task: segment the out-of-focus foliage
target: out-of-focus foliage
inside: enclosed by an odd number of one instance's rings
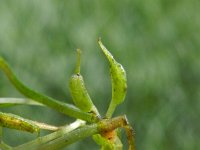
[[[199,124],[200,108],[200,5],[199,0],[142,0],[125,0],[121,1],[111,0],[92,1],[86,0],[69,0],[65,1],[47,0],[42,1],[38,0],[24,0],[16,1],[6,0],[0,2],[0,54],[6,58],[20,79],[29,86],[50,96],[67,102],[72,103],[71,99],[69,95],[68,82],[69,78],[73,72],[76,59],[75,48],[81,48],[83,52],[82,71],[88,89],[94,102],[103,114],[111,98],[111,88],[108,65],[97,44],[98,37],[101,36],[104,43],[108,49],[112,52],[116,59],[125,67],[128,78],[128,93],[125,101],[116,111],[115,115],[123,114],[127,114],[131,124],[135,126],[136,136],[137,148],[143,150],[167,149],[195,150],[199,148],[200,122]],[[72,119],[48,109],[15,106],[17,107],[0,109],[1,111],[14,113],[25,117],[58,125],[72,121]],[[8,144],[17,145],[36,137],[32,135],[12,130],[5,130],[4,138]],[[13,88],[1,71],[0,73],[0,97],[21,97],[21,95]],[[97,148],[93,141],[89,138],[70,146],[70,149],[80,149]]]

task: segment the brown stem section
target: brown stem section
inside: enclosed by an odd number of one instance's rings
[[[124,127],[126,132],[127,137],[129,146],[129,150],[135,150],[135,141],[133,129],[130,125],[128,125]]]
[[[99,123],[100,131],[101,132],[111,131],[119,127],[123,127],[127,125],[126,117],[124,116],[120,116],[116,117],[112,119],[105,119],[103,120]]]
[[[100,122],[99,123],[99,132],[103,135],[105,135],[106,132],[109,133],[116,129],[117,128],[121,127],[125,129],[126,132],[129,145],[129,150],[135,150],[135,141],[132,127],[130,126],[128,121],[125,115],[123,116],[119,116],[112,119],[105,119]]]

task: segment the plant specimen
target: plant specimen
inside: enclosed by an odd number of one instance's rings
[[[35,91],[31,89],[22,83],[15,75],[10,68],[6,61],[0,56],[0,68],[5,74],[18,91],[27,97],[27,99],[17,98],[0,98],[0,107],[13,106],[17,104],[33,105],[37,105],[45,107],[49,107],[53,109],[71,117],[76,118],[76,121],[68,125],[63,126],[59,127],[26,119],[22,117],[13,114],[0,112],[0,149],[7,150],[13,149],[14,150],[22,150],[27,149],[31,150],[40,149],[46,150],[53,149],[57,150],[62,148],[79,140],[83,139],[87,137],[92,136],[95,142],[100,145],[102,150],[120,150],[124,147],[119,137],[120,127],[125,129],[129,146],[129,150],[135,150],[135,145],[133,131],[132,127],[129,124],[127,119],[125,115],[112,118],[112,115],[118,105],[124,101],[126,95],[127,85],[126,73],[122,65],[117,62],[112,55],[106,48],[99,39],[98,43],[99,43],[101,49],[109,63],[110,69],[110,74],[112,85],[112,98],[106,114],[103,118],[93,103],[88,93],[82,76],[80,72],[80,64],[81,52],[78,48],[77,53],[77,62],[75,72],[70,79],[69,83],[70,91],[74,104],[75,105],[64,103]],[[25,131],[32,133],[36,133],[39,135],[36,139],[15,147],[12,147],[3,142],[2,135],[2,127],[5,127]],[[40,130],[50,130],[53,132],[44,136],[39,137]]]

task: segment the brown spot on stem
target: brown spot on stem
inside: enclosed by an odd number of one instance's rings
[[[112,143],[115,138],[116,134],[115,130],[113,130],[111,131],[102,132],[101,135],[110,141],[112,141]]]

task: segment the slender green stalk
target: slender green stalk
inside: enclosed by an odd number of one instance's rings
[[[39,93],[29,88],[19,81],[11,70],[9,66],[5,61],[4,59],[0,57],[0,67],[9,79],[11,82],[16,88],[19,91],[24,95],[27,97],[32,99],[38,102],[48,106],[52,108],[69,116],[77,118],[88,121],[89,122],[96,122],[98,119],[95,115],[88,113],[82,111],[76,107],[72,105],[61,102],[56,100],[52,98]]]
[[[49,150],[49,149],[56,150],[60,149],[77,141],[83,139],[92,135],[98,133],[98,125],[96,124],[91,124],[93,125],[89,125],[78,129],[73,131],[68,134],[66,134],[61,137],[47,143],[41,146],[40,146],[38,150]],[[52,148],[53,146],[53,149]]]
[[[111,118],[113,113],[114,113],[115,110],[117,105],[115,104],[113,100],[112,99],[109,105],[108,109],[106,113],[106,118]]]
[[[15,150],[25,150],[23,149],[33,150],[37,149],[38,150],[49,150],[49,149],[53,150],[57,150],[73,143],[77,141],[85,138],[95,134],[99,134],[112,131],[120,127],[128,126],[128,124],[125,116],[121,116],[111,119],[104,119],[97,123],[92,124],[90,125],[86,125],[70,132],[65,133],[64,131],[60,130],[55,132],[51,134],[37,139],[19,146],[12,149]],[[134,145],[129,145],[129,150],[135,150]],[[131,141],[130,144],[134,144],[134,141]],[[130,130],[127,132],[130,133]],[[134,139],[130,139],[128,140],[132,140]]]
[[[31,105],[42,106],[46,106],[42,104],[34,101],[30,99],[26,98],[0,98],[0,107],[6,107],[20,105]]]
[[[75,70],[75,74],[80,74],[81,58],[81,50],[79,49],[77,49],[77,62]]]
[[[32,123],[33,121],[33,124],[37,125],[40,129],[52,131],[60,130],[58,129],[61,128],[53,125],[50,125],[48,124],[35,121],[30,120]]]
[[[122,127],[129,126],[127,121],[126,116],[121,116],[111,119],[105,119],[97,123],[95,123],[91,125],[87,125],[83,127],[73,131],[68,134],[66,134],[61,137],[43,145],[40,148],[39,146],[39,150],[47,150],[51,148],[52,150],[52,148],[56,150],[68,145],[72,143],[82,139],[98,133],[103,133],[112,131],[116,129],[117,128]],[[127,137],[130,139],[127,139],[131,141],[128,143],[133,145],[129,145],[129,150],[135,150],[135,146],[134,143],[133,138],[129,138],[129,136]],[[130,136],[130,134],[132,130],[127,129]]]
[[[37,149],[40,145],[44,145],[49,142],[54,140],[64,135],[65,134],[67,134],[73,130],[81,126],[85,125],[85,121],[79,120],[79,119],[69,125],[66,126],[57,131],[42,137],[40,137],[34,140],[27,143],[21,145],[14,148],[15,150],[32,149]]]

